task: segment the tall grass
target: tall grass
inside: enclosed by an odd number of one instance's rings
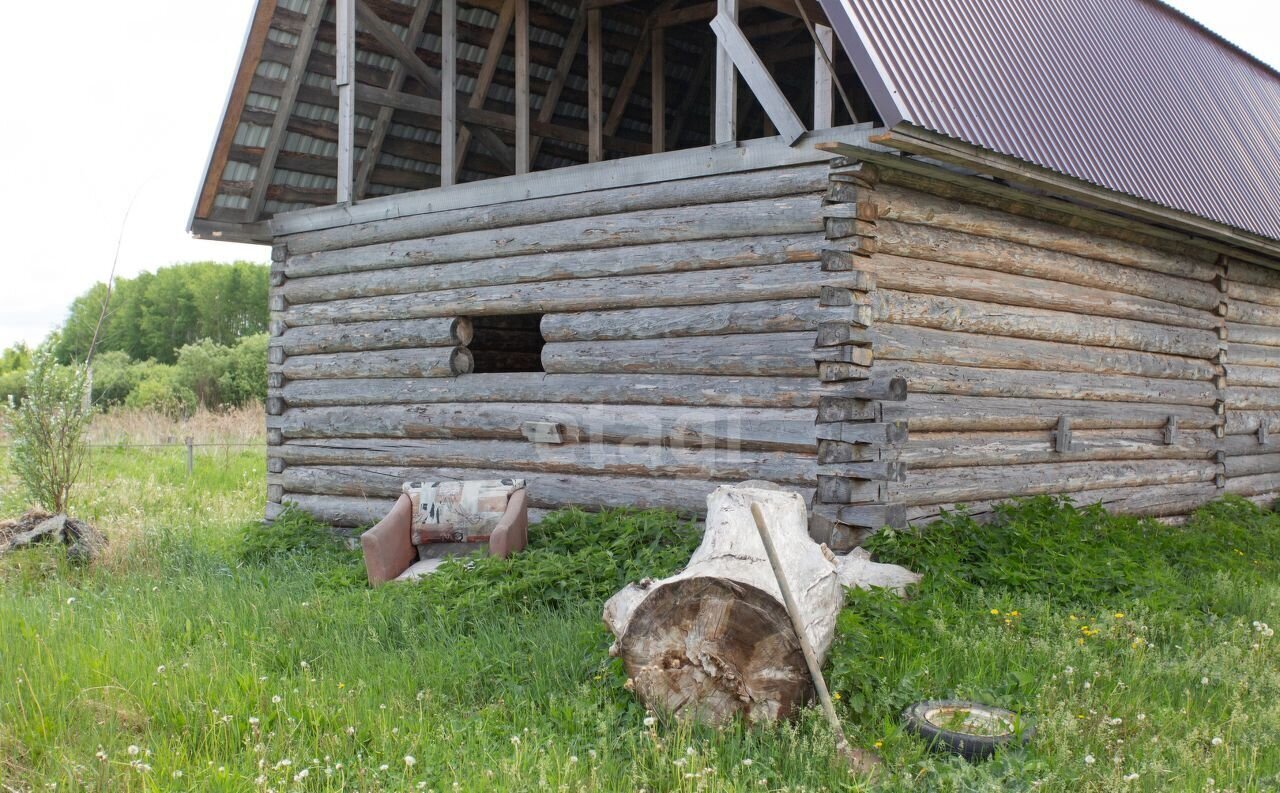
[[[425,584],[366,589],[357,554],[309,539],[315,528],[301,520],[282,526],[275,542],[251,526],[260,513],[263,469],[259,450],[202,454],[189,480],[180,450],[99,451],[79,504],[113,539],[109,558],[86,572],[70,569],[51,548],[0,558],[0,783],[14,790],[57,787],[98,791],[581,790],[621,791],[856,790],[1274,790],[1280,783],[1280,652],[1264,623],[1280,625],[1280,517],[1238,500],[1213,506],[1180,529],[1032,500],[985,527],[955,516],[927,535],[885,534],[875,540],[878,555],[926,571],[925,584],[907,601],[876,593],[851,593],[828,670],[853,742],[880,746],[886,770],[869,786],[832,763],[829,734],[811,711],[791,724],[711,730],[647,719],[629,694],[599,618],[602,599],[621,579],[674,568],[696,539],[687,525],[662,513],[563,514],[533,532],[533,549],[519,558],[452,565]],[[1036,721],[1039,732],[1030,747],[975,766],[933,754],[901,730],[895,714],[911,700],[964,695],[1012,707]],[[0,515],[22,508],[4,488]]]

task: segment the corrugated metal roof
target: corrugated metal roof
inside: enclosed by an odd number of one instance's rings
[[[888,127],[905,122],[1108,188],[1274,239],[1280,239],[1280,75],[1166,5],[1144,0],[820,0]]]

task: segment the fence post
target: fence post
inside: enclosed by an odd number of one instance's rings
[[[194,462],[193,451],[193,437],[188,435],[185,439],[186,453],[186,464],[188,477],[193,476],[193,466]]]

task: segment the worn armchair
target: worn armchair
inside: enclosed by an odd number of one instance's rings
[[[527,494],[523,480],[506,479],[490,481],[406,483],[403,493],[387,516],[360,536],[368,580],[372,587],[390,581],[412,580],[435,570],[447,558],[480,551],[500,557],[522,550],[527,544]]]

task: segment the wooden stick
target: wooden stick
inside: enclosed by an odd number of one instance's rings
[[[768,529],[767,523],[759,504],[752,502],[751,511],[767,556],[782,594],[785,606],[793,626],[826,718],[837,738],[837,749],[849,762],[853,769],[870,774],[879,764],[879,759],[872,753],[850,747],[834,708],[829,691],[800,617],[800,612],[785,576],[779,558]]]

